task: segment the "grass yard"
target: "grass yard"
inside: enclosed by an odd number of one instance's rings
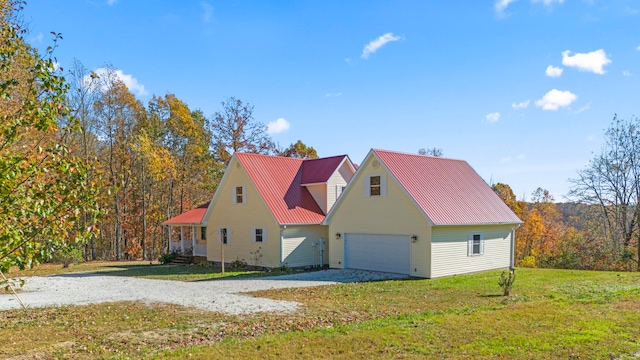
[[[497,283],[500,271],[430,280],[386,281],[260,292],[254,295],[296,301],[304,305],[296,314],[265,314],[233,316],[159,304],[120,303],[30,310],[29,316],[18,310],[0,312],[0,337],[5,345],[0,347],[0,358],[24,356],[28,358],[68,357],[75,358],[154,358],[297,359],[333,358],[342,359],[375,358],[483,358],[534,359],[557,358],[590,359],[630,359],[640,357],[640,273],[622,273],[535,269],[518,269],[512,296],[502,297]]]
[[[147,261],[92,261],[70,266],[66,269],[60,264],[49,263],[40,265],[32,270],[19,271],[16,267],[7,273],[7,277],[17,277],[40,276],[77,272],[90,273],[106,273],[117,276],[126,276],[156,279],[184,281],[196,281],[220,278],[237,278],[252,277],[275,276],[287,273],[276,269],[269,271],[241,270],[226,268],[224,276],[221,272],[220,268],[213,267],[208,265],[167,265],[151,264]]]

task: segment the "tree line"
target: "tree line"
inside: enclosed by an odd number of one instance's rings
[[[627,120],[615,117],[605,132],[605,140],[601,150],[593,157],[585,168],[577,172],[576,177],[569,180],[572,186],[568,197],[572,202],[556,203],[548,191],[538,188],[532,195],[530,201],[517,200],[509,185],[498,183],[492,188],[525,223],[516,230],[516,265],[530,267],[547,267],[576,269],[640,271],[640,119],[634,117]]]
[[[166,251],[168,235],[161,225],[163,221],[210,200],[233,153],[237,151],[295,157],[317,158],[316,150],[299,141],[284,149],[279,148],[268,134],[267,127],[253,117],[253,105],[233,97],[222,101],[220,110],[210,116],[191,108],[174,94],[155,96],[145,105],[133,95],[110,64],[92,72],[76,59],[68,70],[59,67],[52,54],[63,36],[54,33],[53,45],[41,53],[23,39],[28,32],[21,18],[24,2],[19,0],[0,0],[0,21],[2,25],[0,55],[0,271],[12,265],[23,267],[48,259],[52,253],[74,248],[82,250],[85,259],[154,259]]]

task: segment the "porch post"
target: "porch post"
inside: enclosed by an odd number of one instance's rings
[[[184,242],[184,228],[182,225],[180,228],[181,232],[181,236],[180,241],[181,251],[183,255],[185,251]]]
[[[172,248],[172,230],[174,228],[170,225],[167,226],[167,227],[169,231],[169,237],[168,252],[171,252]]]
[[[192,226],[192,255],[195,256],[196,248],[196,225]]]

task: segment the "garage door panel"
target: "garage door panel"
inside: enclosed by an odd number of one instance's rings
[[[410,236],[400,235],[349,234],[345,235],[345,267],[355,269],[378,271],[406,274],[410,274]]]

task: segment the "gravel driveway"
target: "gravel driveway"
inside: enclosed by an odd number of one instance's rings
[[[39,277],[30,277],[25,279],[25,284],[19,295],[28,307],[40,307],[90,304],[121,301],[141,301],[147,303],[163,302],[232,314],[242,314],[258,312],[292,312],[296,310],[298,303],[294,302],[252,297],[241,293],[271,289],[306,287],[335,284],[342,282],[355,282],[407,278],[401,275],[357,270],[332,269],[321,271],[263,278],[229,280],[225,279],[187,282],[138,278],[108,275],[108,273],[88,274],[67,274]],[[0,310],[20,308],[20,304],[12,294],[0,294]]]

